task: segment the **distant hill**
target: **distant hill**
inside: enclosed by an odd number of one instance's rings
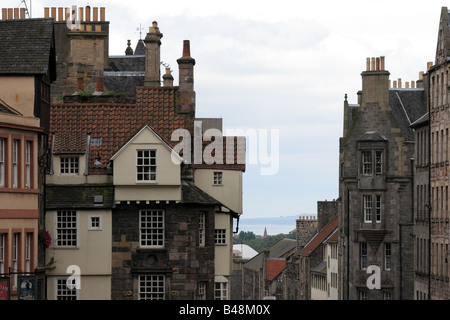
[[[273,244],[283,238],[296,239],[296,234],[295,230],[287,234],[282,233],[275,235],[269,235],[265,237],[260,236],[256,236],[253,232],[249,232],[241,231],[238,235],[233,238],[233,245],[240,244],[245,244],[247,245],[259,253]]]

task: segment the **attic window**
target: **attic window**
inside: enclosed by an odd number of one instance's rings
[[[61,157],[60,168],[61,175],[62,174],[78,174],[79,166],[79,158],[77,157]]]
[[[142,182],[152,182],[156,181],[156,150],[137,150],[136,167],[136,173],[137,173],[136,177],[137,181]]]

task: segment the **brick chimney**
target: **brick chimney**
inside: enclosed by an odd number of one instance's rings
[[[179,113],[186,113],[195,112],[195,102],[194,79],[194,71],[195,59],[191,58],[190,45],[190,40],[184,40],[183,45],[183,50],[182,57],[177,60],[179,67],[179,79],[178,102],[177,104]]]
[[[154,21],[149,29],[149,32],[144,40],[146,46],[145,65],[145,76],[144,85],[147,86],[156,87],[161,85],[160,58],[160,53],[161,39],[163,35],[159,30],[158,25],[156,21]]]
[[[366,71],[362,72],[362,85],[361,106],[362,106],[368,103],[377,103],[380,105],[389,106],[389,77],[390,73],[388,71],[384,70],[385,66],[385,60],[383,56],[375,58],[367,58],[366,63]]]
[[[165,87],[172,87],[173,85],[173,81],[174,79],[171,73],[171,72],[170,68],[166,67],[166,71],[164,75],[163,76],[163,83]]]

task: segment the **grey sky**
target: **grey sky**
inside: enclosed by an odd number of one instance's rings
[[[195,90],[197,94],[197,117],[223,117],[225,128],[263,130],[280,129],[280,164],[278,173],[270,176],[261,175],[259,165],[248,165],[244,178],[244,213],[246,217],[297,215],[303,213],[315,213],[317,201],[338,198],[338,140],[342,133],[342,111],[344,95],[348,94],[349,103],[356,103],[356,92],[361,89],[361,73],[365,68],[366,57],[386,56],[386,68],[391,74],[391,80],[416,81],[420,71],[425,71],[426,63],[434,60],[440,12],[445,3],[440,1],[387,1],[383,0],[335,1],[327,0],[321,1],[267,0],[189,1],[174,0],[158,1],[113,0],[109,1],[89,1],[90,6],[106,6],[106,17],[110,22],[110,55],[123,55],[129,38],[134,46],[139,39],[138,26],[143,25],[143,38],[153,20],[157,21],[162,33],[161,59],[169,65],[178,84],[178,67],[176,61],[181,56],[183,40],[191,40],[191,54],[196,59],[195,72]],[[86,6],[88,2],[70,1],[32,0],[32,17],[43,17],[43,7]],[[2,7],[18,7],[21,0],[2,0]]]

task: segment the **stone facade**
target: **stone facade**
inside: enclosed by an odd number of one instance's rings
[[[341,257],[340,266],[342,289],[340,298],[353,300],[412,299],[414,290],[413,271],[413,247],[412,182],[412,159],[414,152],[414,135],[410,125],[425,113],[424,94],[423,89],[390,88],[389,73],[384,67],[384,57],[367,59],[366,71],[362,72],[362,90],[359,94],[358,104],[349,104],[346,97],[344,104],[344,134],[340,141],[340,175],[339,192],[341,204],[339,228]],[[371,290],[367,288],[367,268],[372,265],[377,266],[381,269],[381,289]]]
[[[165,300],[180,299],[198,299],[198,283],[203,281],[206,285],[206,299],[213,299],[214,289],[214,205],[206,206],[177,204],[161,205],[138,205],[134,203],[129,205],[125,204],[118,205],[113,212],[112,267],[112,299],[119,300],[139,299],[138,282],[139,274],[150,274],[165,275],[166,289]],[[164,249],[148,249],[140,248],[139,239],[139,210],[164,210],[165,230],[165,244]],[[198,238],[199,234],[199,213],[207,213],[206,240],[205,246],[200,246]]]

